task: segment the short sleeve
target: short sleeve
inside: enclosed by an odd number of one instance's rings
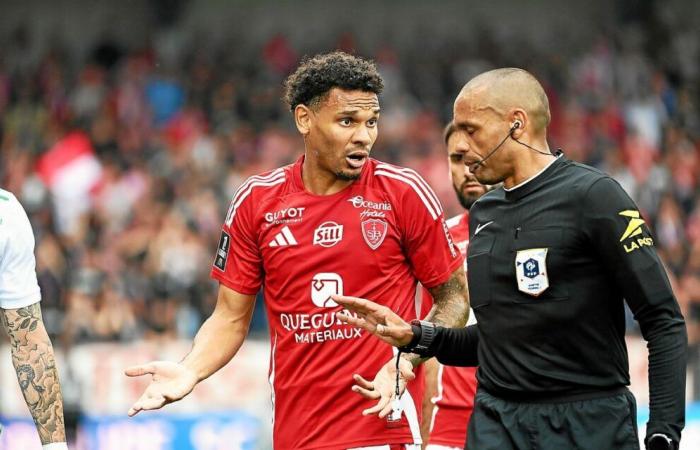
[[[446,281],[449,277],[463,262],[462,257],[452,238],[444,218],[442,207],[436,195],[426,182],[412,171],[413,176],[411,189],[407,189],[403,196],[401,204],[401,222],[403,227],[405,252],[412,266],[415,277],[427,288],[432,288]]]
[[[221,232],[211,273],[211,277],[233,290],[242,294],[253,295],[257,293],[262,283],[263,274],[261,257],[253,221],[254,214],[252,198],[248,197],[238,206],[235,202],[236,198],[234,197]]]
[[[41,297],[36,274],[36,262],[34,254],[35,242],[30,223],[25,211],[16,199],[12,198],[8,200],[0,200],[13,202],[10,206],[4,210],[2,220],[0,224],[3,244],[0,263],[0,308],[5,309],[16,309],[25,307],[40,301]]]

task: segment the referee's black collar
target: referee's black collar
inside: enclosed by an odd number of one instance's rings
[[[504,190],[506,199],[512,201],[516,201],[526,196],[530,193],[536,190],[550,177],[552,173],[568,161],[561,150],[559,149],[553,154],[556,156],[556,160],[549,165],[545,170],[538,174],[533,178],[529,180],[524,185],[510,191]]]

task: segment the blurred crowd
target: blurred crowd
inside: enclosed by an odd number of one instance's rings
[[[242,57],[238,46],[211,47],[199,42],[186,43],[176,58],[166,57],[157,42],[131,49],[111,40],[98,41],[85,59],[78,61],[56,42],[38,61],[29,61],[22,50],[30,37],[20,28],[10,36],[0,60],[0,116],[2,123],[0,158],[0,186],[15,193],[27,209],[37,236],[37,266],[46,324],[56,343],[66,349],[81,342],[190,338],[213,309],[217,288],[208,277],[223,218],[232,194],[247,176],[292,162],[304,149],[282,100],[282,82],[303,55],[316,52],[317,47],[298,47],[280,33]],[[451,215],[460,211],[446,176],[446,161],[440,131],[450,118],[452,101],[463,83],[475,74],[493,67],[517,65],[533,72],[547,88],[553,119],[549,136],[551,148],[561,147],[568,158],[594,165],[614,176],[638,203],[654,235],[688,322],[691,344],[700,341],[700,119],[697,103],[700,98],[700,30],[691,27],[667,33],[638,26],[619,33],[601,33],[596,40],[566,54],[550,53],[520,45],[516,51],[482,33],[479,42],[464,51],[457,42],[446,42],[427,53],[419,42],[398,47],[389,42],[358,49],[352,34],[342,34],[332,46],[376,59],[386,82],[379,136],[372,156],[419,170],[435,188]],[[265,332],[259,301],[252,332]]]

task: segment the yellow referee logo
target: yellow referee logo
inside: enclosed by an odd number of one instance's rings
[[[630,218],[628,225],[624,233],[620,239],[620,243],[621,242],[630,237],[633,237],[642,233],[641,224],[642,226],[645,222],[640,216],[639,212],[634,210],[626,210],[619,213],[619,215],[624,216]]]
[[[626,229],[620,239],[621,242],[639,235],[643,233],[642,225],[646,222],[640,218],[640,212],[633,210],[626,210],[619,213],[619,215],[629,218],[629,221]],[[638,238],[628,243],[623,244],[625,251],[629,253],[644,246],[653,246],[653,241],[651,237],[638,237]]]

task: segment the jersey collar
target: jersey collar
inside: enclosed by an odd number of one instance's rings
[[[517,200],[534,191],[546,181],[554,170],[562,165],[567,161],[561,152],[558,156],[539,172],[528,179],[509,189],[503,188],[505,192],[505,197],[510,200]]]

